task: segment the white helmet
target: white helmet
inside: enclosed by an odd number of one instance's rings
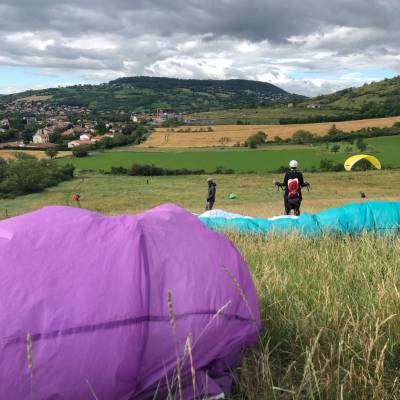
[[[291,160],[289,164],[289,167],[292,168],[297,168],[298,164],[299,163],[295,160]]]

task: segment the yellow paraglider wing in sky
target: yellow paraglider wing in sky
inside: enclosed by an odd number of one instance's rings
[[[350,171],[354,165],[354,164],[363,159],[368,160],[375,168],[379,170],[381,169],[381,165],[379,160],[375,157],[370,155],[360,154],[359,155],[355,155],[350,157],[345,161],[344,166],[344,167],[346,171]]]

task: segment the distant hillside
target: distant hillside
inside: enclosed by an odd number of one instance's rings
[[[394,78],[368,84],[364,84],[362,87],[345,89],[332,94],[321,96],[304,101],[300,106],[319,107],[322,109],[331,109],[351,111],[364,118],[375,117],[382,117],[400,115],[400,76]]]
[[[253,107],[263,105],[292,102],[297,102],[305,99],[305,97],[289,93],[269,83],[237,79],[233,80],[210,80],[180,79],[149,77],[133,77],[129,78],[122,78],[98,85],[78,85],[65,88],[57,88],[33,91],[28,91],[12,95],[3,96],[0,102],[10,102],[16,100],[39,101],[49,103],[89,107],[93,111],[119,111],[134,112],[152,111],[158,108],[183,112],[204,111],[237,107]]]
[[[210,121],[214,124],[233,124],[240,120],[245,123],[256,124],[289,124],[331,122],[400,116],[400,76],[394,78],[363,85],[362,87],[345,89],[332,94],[307,99],[296,103],[294,107],[288,107],[276,105],[272,107],[229,109],[193,113],[188,118],[201,124]]]

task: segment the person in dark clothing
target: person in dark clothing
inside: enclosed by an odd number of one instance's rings
[[[216,183],[211,179],[213,178],[208,178],[207,183],[208,181],[208,190],[206,204],[206,210],[212,210],[215,201],[216,193]]]
[[[291,210],[294,210],[294,214],[297,216],[300,215],[300,207],[302,199],[301,187],[310,187],[309,183],[304,181],[302,173],[299,171],[297,169],[298,164],[296,160],[292,160],[289,164],[290,169],[285,175],[284,179],[282,183],[278,182],[275,184],[279,187],[284,188],[284,207],[286,215],[290,215]]]

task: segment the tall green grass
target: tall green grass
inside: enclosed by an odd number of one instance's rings
[[[400,361],[400,238],[385,238],[368,235],[354,238],[329,236],[316,239],[304,239],[293,236],[264,238],[233,235],[231,238],[251,268],[259,297],[263,327],[257,347],[250,351],[239,368],[234,371],[235,383],[231,399],[400,399],[399,385]]]

